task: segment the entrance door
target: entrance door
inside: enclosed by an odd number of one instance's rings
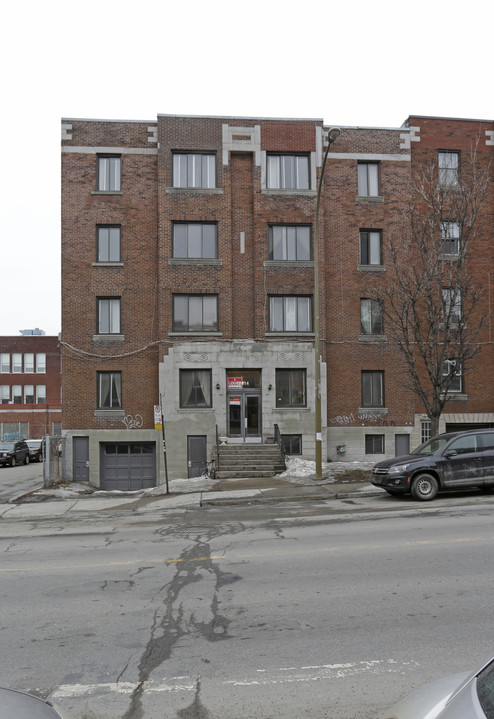
[[[228,433],[229,437],[245,440],[249,438],[258,438],[261,433],[260,411],[261,401],[260,393],[252,393],[243,391],[239,391],[234,394],[229,393],[228,398]]]
[[[187,449],[188,471],[188,478],[201,476],[207,470],[207,436],[187,436]]]
[[[75,482],[85,481],[89,481],[89,437],[73,437],[73,477]]]

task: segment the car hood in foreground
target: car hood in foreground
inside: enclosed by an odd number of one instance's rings
[[[380,461],[375,464],[374,467],[378,467],[385,468],[398,464],[403,464],[413,462],[423,461],[426,458],[433,455],[425,455],[410,454],[396,457],[395,457]]]
[[[0,687],[0,719],[62,719],[56,711],[48,702],[38,697],[15,690]]]
[[[444,709],[448,701],[453,694],[462,684],[466,680],[471,677],[470,672],[452,675],[422,687],[415,691],[404,699],[400,701],[385,713],[381,715],[380,719],[435,719],[440,716],[440,712]]]

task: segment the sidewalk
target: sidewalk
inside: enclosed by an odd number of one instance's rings
[[[361,472],[357,478],[346,479],[335,476],[327,476],[318,482],[313,476],[286,477],[282,475],[260,479],[230,479],[212,480],[205,478],[194,480],[177,480],[170,482],[170,493],[166,495],[166,487],[162,485],[153,489],[130,492],[110,492],[100,491],[82,483],[71,483],[51,488],[41,488],[20,496],[11,498],[8,504],[0,504],[0,519],[18,519],[58,517],[98,512],[146,512],[215,506],[308,501],[324,501],[360,495],[377,496],[382,495],[382,490],[374,488]]]

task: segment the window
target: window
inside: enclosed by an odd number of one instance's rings
[[[24,388],[24,403],[27,404],[33,404],[34,402],[34,386],[32,385],[25,385]]]
[[[173,223],[173,258],[193,258],[208,259],[217,257],[217,225],[213,223]]]
[[[121,190],[121,156],[98,156],[98,190],[104,192],[116,192]]]
[[[362,371],[361,377],[362,393],[362,407],[384,407],[384,371]]]
[[[382,265],[382,232],[379,230],[360,230],[360,265]]]
[[[98,316],[97,320],[98,324],[98,334],[120,334],[120,320],[121,298],[98,298],[97,301]]]
[[[37,353],[36,356],[36,372],[39,373],[46,373],[46,354],[44,353]]]
[[[268,225],[268,257],[270,260],[287,261],[299,261],[311,259],[311,229],[309,226],[297,225],[293,226],[283,225]]]
[[[276,369],[276,407],[297,407],[306,406],[306,369]]]
[[[452,288],[443,288],[442,292],[443,300],[443,305],[442,309],[443,313],[443,322],[447,323],[452,326],[461,324],[462,315],[462,305],[461,290]]]
[[[121,388],[121,372],[98,372],[98,407],[104,409],[118,409],[122,407]]]
[[[4,386],[0,386],[0,403],[3,404],[8,404],[10,401],[10,386],[6,385],[2,385]]]
[[[272,296],[269,301],[270,315],[270,322],[269,327],[271,332],[312,332],[312,298],[300,296]]]
[[[422,444],[428,441],[431,437],[431,424],[430,420],[422,420],[420,423],[421,440],[420,443]]]
[[[459,393],[463,392],[463,379],[462,366],[460,360],[449,359],[444,362],[442,376],[443,374],[443,385],[442,390],[445,392]]]
[[[44,385],[37,385],[36,388],[36,403],[38,404],[42,404],[46,403],[46,386]]]
[[[459,162],[459,152],[440,151],[438,154],[438,161],[439,183],[443,186],[453,186],[458,184]]]
[[[286,155],[267,155],[267,187],[271,189],[293,189],[300,190],[309,189],[309,155]]]
[[[487,719],[493,719],[494,715],[494,662],[492,662],[477,676],[477,693],[480,704]]]
[[[1,353],[0,356],[0,372],[3,373],[10,373],[10,353]]]
[[[281,439],[285,453],[285,454],[290,455],[302,455],[302,435],[298,434],[292,434],[290,435],[281,435]]]
[[[361,299],[360,303],[361,307],[361,333],[365,335],[379,335],[383,333],[383,324],[382,307],[380,302],[376,300],[366,299]]]
[[[216,175],[215,171],[216,159],[215,154],[183,153],[173,153],[173,187],[180,188],[216,188]]]
[[[365,435],[365,454],[384,454],[384,434],[371,434],[369,435]]]
[[[358,195],[362,197],[375,197],[379,196],[379,163],[370,163],[358,162]]]
[[[120,226],[98,226],[97,231],[97,262],[120,262],[121,256],[121,230]]]
[[[32,353],[25,353],[24,356],[24,372],[27,373],[33,373],[34,371],[34,354]]]
[[[211,381],[211,370],[180,370],[180,407],[185,408],[212,407]]]
[[[217,296],[213,295],[174,295],[173,300],[173,332],[210,332],[218,330],[218,314],[217,310],[218,300]]]
[[[22,354],[20,353],[13,353],[12,356],[12,373],[22,373]]]
[[[459,223],[450,221],[441,221],[441,253],[445,255],[458,255],[460,248],[460,227]]]
[[[22,404],[22,387],[19,385],[13,385],[12,388],[12,400],[14,404]]]
[[[477,436],[473,434],[460,437],[452,442],[448,447],[448,452],[454,450],[458,455],[465,454],[475,453],[481,451],[479,445]]]

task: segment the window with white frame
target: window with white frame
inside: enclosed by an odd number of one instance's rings
[[[442,291],[443,301],[443,305],[442,309],[443,313],[443,322],[447,322],[451,325],[459,325],[462,318],[462,304],[461,289],[453,288],[443,288]]]
[[[378,300],[366,299],[360,299],[361,315],[361,333],[365,335],[379,335],[383,333],[383,322],[382,305]]]
[[[216,223],[205,223],[195,222],[189,223],[173,222],[173,258],[202,259],[213,259],[217,258],[217,227]]]
[[[98,392],[98,408],[103,409],[120,409],[122,406],[122,379],[121,372],[102,372],[98,372],[98,382],[97,386]]]
[[[8,385],[4,385],[0,386],[0,400],[1,404],[8,404],[10,401],[10,386]]]
[[[268,259],[279,261],[302,261],[311,259],[311,228],[307,225],[274,225],[268,225]]]
[[[271,296],[269,299],[269,328],[271,332],[312,332],[312,297],[302,296]]]
[[[443,379],[442,388],[443,392],[454,393],[463,393],[463,376],[462,365],[460,361],[455,359],[448,359],[444,362],[442,375]]]
[[[27,373],[34,373],[34,353],[24,353],[24,372]]]
[[[431,438],[431,420],[420,420],[420,437],[421,445],[427,441]]]
[[[36,388],[36,403],[38,404],[42,404],[46,403],[46,385],[37,385]]]
[[[121,156],[105,155],[98,155],[98,190],[102,192],[119,192],[121,189]]]
[[[378,266],[382,265],[382,230],[360,230],[360,265],[367,266],[375,265]]]
[[[46,353],[37,353],[36,356],[36,373],[46,373]]]
[[[453,186],[458,184],[459,174],[459,152],[455,151],[438,151],[438,161],[439,183],[443,186]]]
[[[24,403],[27,404],[33,404],[34,402],[34,386],[32,385],[24,385]]]
[[[306,406],[306,369],[276,369],[276,407],[299,407]]]
[[[121,258],[121,227],[117,225],[101,225],[97,227],[97,262],[120,262]]]
[[[208,408],[212,406],[211,377],[213,372],[209,369],[201,370],[183,369],[179,371],[180,393],[180,408]]]
[[[10,353],[1,353],[0,356],[0,372],[3,373],[10,373]]]
[[[215,295],[173,295],[173,332],[209,332],[218,331],[218,297]]]
[[[280,189],[305,190],[310,188],[310,168],[309,155],[279,154],[267,154],[267,187],[270,189]]]
[[[189,188],[208,189],[216,187],[216,158],[215,154],[198,153],[177,153],[173,153],[173,187],[178,188]]]
[[[12,388],[12,400],[14,404],[22,404],[22,386],[20,385],[13,385]]]
[[[22,353],[12,353],[12,373],[22,373]]]
[[[384,407],[384,371],[362,371],[361,375],[362,407],[373,407],[375,408]]]
[[[98,334],[120,334],[120,324],[121,302],[120,298],[111,297],[109,298],[97,298],[97,304]]]
[[[369,162],[358,162],[358,195],[362,197],[375,197],[379,196],[379,163]]]
[[[460,239],[461,235],[459,223],[447,220],[441,221],[440,229],[441,233],[441,254],[457,256],[460,250]]]

